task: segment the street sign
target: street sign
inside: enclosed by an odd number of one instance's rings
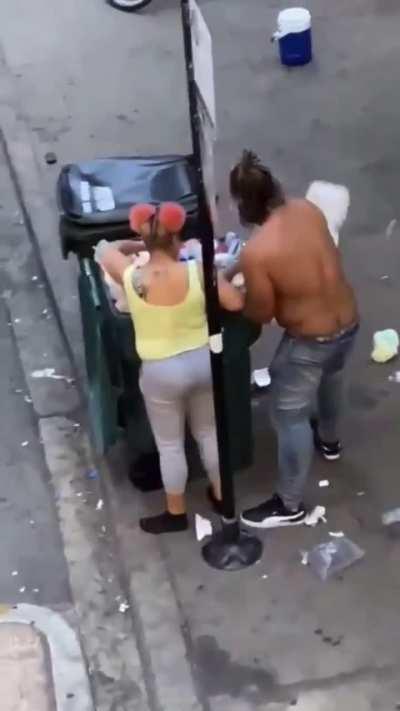
[[[198,122],[197,127],[199,133],[201,166],[203,183],[214,232],[218,234],[218,223],[215,172],[214,153],[214,147],[216,136],[216,109],[213,58],[212,41],[211,35],[202,13],[195,0],[189,0],[191,41],[193,64],[193,75],[196,92],[196,110]]]
[[[198,101],[198,120],[200,144],[201,164],[204,189],[212,223],[215,235],[219,233],[218,222],[217,199],[215,171],[214,153],[215,135],[215,130],[210,120],[209,115],[202,101]]]
[[[216,124],[216,109],[213,60],[212,39],[210,32],[202,13],[195,0],[189,0],[192,47],[194,78],[201,98],[208,113],[211,124],[215,130]]]

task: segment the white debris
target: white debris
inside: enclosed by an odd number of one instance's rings
[[[18,576],[18,572],[19,571],[15,570],[13,571],[12,571],[11,575],[14,577]]]
[[[15,393],[18,394],[22,394],[23,390],[19,388],[17,388],[16,390],[15,388]]]
[[[130,606],[128,603],[124,602],[119,605],[119,610],[121,613],[125,613],[130,607]]]
[[[400,371],[396,371],[391,375],[389,376],[388,380],[399,384],[400,382]]]
[[[15,318],[14,321],[15,324],[19,324],[21,321],[21,319],[19,318]]]
[[[83,492],[77,492],[76,495],[77,497],[81,497],[83,496]]]
[[[39,593],[39,589],[38,588],[34,588],[33,591],[34,594],[38,594]]]
[[[101,511],[103,509],[104,503],[102,499],[99,499],[97,503],[96,508],[97,511]]]
[[[268,579],[269,576],[267,574],[263,574],[265,575],[262,575],[262,579]]]
[[[336,538],[343,538],[344,536],[344,532],[342,531],[330,531],[329,534],[331,537]]]
[[[200,542],[206,537],[212,535],[212,525],[210,521],[206,518],[202,517],[201,515],[196,513],[195,516],[195,527],[197,540]]]
[[[25,448],[26,447],[29,445],[29,441],[24,441],[22,442],[21,443],[21,447]]]
[[[357,491],[357,496],[360,497],[364,496],[365,495],[365,491],[359,491],[358,493]]]
[[[63,380],[68,381],[67,376],[56,373],[55,368],[44,368],[44,369],[32,371],[31,373],[31,377],[36,379],[40,379],[45,378],[57,380]]]
[[[255,385],[260,388],[265,388],[269,386],[271,382],[271,379],[268,367],[261,369],[257,369],[252,372],[251,379],[251,383]]]
[[[32,398],[26,395],[24,397],[24,401],[29,404],[33,403],[32,402]]]
[[[101,527],[101,531],[104,533],[108,532],[107,531],[107,530],[106,526],[102,525]]]
[[[396,523],[400,523],[400,508],[397,508],[387,511],[382,514],[382,524],[386,526]]]
[[[19,589],[19,593],[24,593],[26,591],[26,587],[24,586]]]
[[[307,566],[308,564],[308,552],[306,551],[300,551],[301,555],[301,561],[302,565]]]
[[[38,281],[38,276],[34,275],[31,279],[32,282],[34,282]]]
[[[240,272],[233,277],[232,282],[233,286],[234,286],[239,289],[243,288],[245,286],[245,282],[244,275]]]
[[[385,232],[387,238],[390,238],[392,235],[397,224],[397,219],[392,219],[387,226]]]
[[[46,308],[42,310],[42,315],[47,315],[48,313],[48,309]]]
[[[385,363],[393,358],[398,354],[400,342],[399,336],[396,330],[390,328],[382,331],[375,332],[373,336],[373,349],[371,355],[372,360],[377,363]]]
[[[317,525],[320,521],[327,522],[325,516],[326,512],[326,508],[323,506],[316,506],[313,510],[306,515],[305,522],[304,520],[305,525],[313,527]]]
[[[319,487],[321,488],[325,488],[330,486],[330,484],[329,480],[320,480],[319,483]]]
[[[33,526],[35,525],[35,521],[34,520],[30,520],[29,523],[32,527]]]
[[[389,275],[383,275],[379,278],[382,280],[386,280],[390,278]]]
[[[350,192],[346,186],[334,184],[329,182],[317,180],[311,183],[306,194],[306,199],[315,204],[323,213],[327,221],[329,230],[336,246],[338,246],[339,240],[339,233],[346,219],[350,203]]]

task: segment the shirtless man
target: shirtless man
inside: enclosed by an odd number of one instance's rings
[[[242,224],[259,226],[243,250],[239,266],[245,278],[247,292],[245,310],[247,316],[258,323],[267,324],[274,318],[285,331],[271,366],[271,418],[278,437],[279,478],[273,498],[241,514],[243,522],[250,526],[264,528],[301,524],[305,517],[303,495],[312,461],[313,444],[327,460],[339,459],[341,451],[338,428],[343,369],[352,348],[358,328],[358,313],[354,294],[344,275],[340,255],[329,232],[325,218],[319,209],[305,199],[287,199],[277,181],[253,153],[245,151],[240,162],[232,169],[230,179],[231,194],[237,205]],[[318,406],[318,420],[311,421],[315,401]]]

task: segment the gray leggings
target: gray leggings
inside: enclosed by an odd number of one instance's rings
[[[192,434],[198,445],[202,461],[211,483],[219,486],[219,466],[211,376],[210,358],[208,348],[204,347],[192,351],[188,351],[173,357],[155,361],[147,361],[143,363],[140,381],[141,390],[143,394],[148,415],[160,456],[161,473],[166,494],[184,494],[188,473],[185,451],[185,422],[188,421]]]

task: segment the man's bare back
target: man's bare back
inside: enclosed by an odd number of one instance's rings
[[[343,272],[340,254],[334,243],[323,215],[319,209],[307,200],[287,200],[273,212],[250,240],[242,252],[241,267],[246,281],[247,293],[245,312],[252,319],[265,324],[273,318],[293,336],[331,336],[359,320],[353,292]]]

